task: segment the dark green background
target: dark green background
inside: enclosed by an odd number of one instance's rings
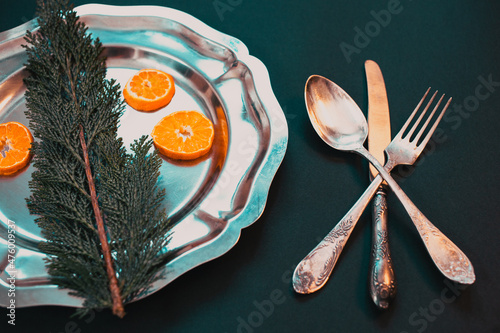
[[[344,1],[192,0],[150,1],[102,0],[106,4],[123,5],[149,4],[172,7],[189,13],[216,29],[240,39],[268,68],[274,92],[286,115],[289,127],[289,143],[287,153],[272,185],[266,210],[260,220],[243,231],[239,243],[224,256],[192,270],[150,297],[127,306],[127,315],[122,321],[106,311],[86,319],[70,318],[74,309],[58,307],[17,308],[16,332],[237,332],[241,322],[253,321],[255,327],[239,328],[244,332],[500,332],[499,263],[500,216],[498,167],[500,148],[500,86],[499,3],[495,1],[400,1],[398,13],[347,60],[340,48],[341,42],[355,46],[356,30],[374,25],[373,13],[387,8],[390,1]],[[291,288],[290,275],[295,266],[340,219],[368,185],[367,162],[360,157],[331,149],[318,138],[309,122],[303,99],[304,85],[309,74],[318,74],[328,77],[344,88],[367,114],[367,95],[364,62],[367,58],[378,62],[384,74],[391,111],[393,134],[397,131],[429,85],[453,97],[453,106],[441,125],[446,139],[431,144],[431,151],[421,158],[418,168],[402,170],[402,187],[425,214],[466,253],[474,265],[478,281],[465,289],[454,291],[461,296],[445,304],[441,297],[453,298],[454,294],[430,259],[410,219],[392,194],[389,198],[391,247],[399,289],[397,297],[387,312],[377,311],[368,295],[367,279],[371,243],[370,214],[363,215],[326,286],[314,295],[297,296]],[[35,2],[26,0],[2,1],[0,31],[15,27],[34,17]],[[477,88],[483,94],[489,91],[481,87],[481,77],[495,82],[488,95],[473,105]],[[231,9],[219,15],[213,3],[227,4]],[[259,304],[269,305],[271,298],[278,303],[259,314]],[[0,322],[10,331],[5,313],[2,308]],[[78,6],[89,1],[74,1]]]

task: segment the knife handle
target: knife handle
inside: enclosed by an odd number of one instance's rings
[[[373,217],[372,250],[370,266],[369,284],[370,294],[376,306],[381,309],[387,309],[391,300],[393,299],[396,293],[396,283],[393,269],[388,240],[387,223],[387,211],[386,190],[382,184],[378,189],[373,201],[372,207]]]

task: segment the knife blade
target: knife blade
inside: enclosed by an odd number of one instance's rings
[[[370,294],[376,306],[385,310],[396,293],[396,284],[388,242],[387,223],[387,216],[386,187],[383,185],[379,187],[372,203],[373,230],[372,239],[373,243],[370,264],[370,277],[369,275]],[[373,156],[377,158],[380,163],[385,164],[385,155],[384,150],[391,140],[390,118],[388,101],[385,84],[382,73],[377,63],[371,60],[366,60],[365,66],[368,94],[368,124],[369,128],[368,139],[368,149]],[[370,163],[369,170],[369,174],[371,181],[379,173]]]

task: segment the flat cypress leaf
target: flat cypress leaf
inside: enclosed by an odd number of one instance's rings
[[[152,283],[162,277],[166,255],[164,251],[170,239],[171,226],[161,205],[166,193],[158,187],[159,169],[162,162],[156,152],[150,154],[153,142],[144,135],[131,145],[131,153],[127,153],[122,141],[117,135],[119,119],[124,110],[119,85],[113,80],[106,79],[106,63],[102,55],[103,47],[98,38],[93,39],[67,0],[38,0],[38,22],[40,27],[35,33],[27,32],[25,48],[28,56],[27,68],[29,75],[25,78],[27,111],[30,127],[36,140],[32,147],[35,170],[29,185],[32,193],[26,201],[31,214],[37,215],[36,221],[46,241],[39,244],[40,250],[47,254],[46,263],[52,282],[63,288],[69,289],[72,295],[84,298],[84,308],[77,311],[80,315],[91,309],[112,308],[113,313],[121,317],[125,314],[123,305],[147,293]]]

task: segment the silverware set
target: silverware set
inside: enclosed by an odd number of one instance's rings
[[[451,97],[441,108],[444,95],[432,106],[438,92],[435,92],[424,106],[430,87],[426,92],[399,132],[385,148],[387,159],[383,167],[379,161],[380,153],[376,159],[371,153],[374,139],[374,147],[381,144],[370,136],[369,151],[362,145],[368,136],[368,124],[362,112],[349,95],[333,82],[321,76],[313,75],[308,79],[305,89],[305,99],[310,120],[318,135],[328,144],[335,149],[354,152],[364,156],[374,167],[372,182],[351,209],[313,250],[299,263],[294,272],[292,282],[296,292],[304,294],[314,293],[325,285],[350,235],[361,215],[371,200],[377,195],[374,205],[374,241],[370,272],[370,295],[378,308],[387,308],[396,291],[396,284],[388,247],[385,193],[384,181],[401,202],[412,220],[432,259],[438,268],[448,279],[464,284],[472,284],[475,279],[473,267],[466,255],[436,227],[431,223],[402,190],[390,174],[391,170],[398,165],[412,165],[421,154],[441,120],[451,101]],[[369,89],[369,117],[382,119],[385,127],[390,126],[384,86],[380,71],[375,63],[368,61],[366,65]],[[379,78],[371,79],[370,75],[378,70]],[[370,87],[372,82],[379,87]],[[384,131],[390,134],[390,127]]]

